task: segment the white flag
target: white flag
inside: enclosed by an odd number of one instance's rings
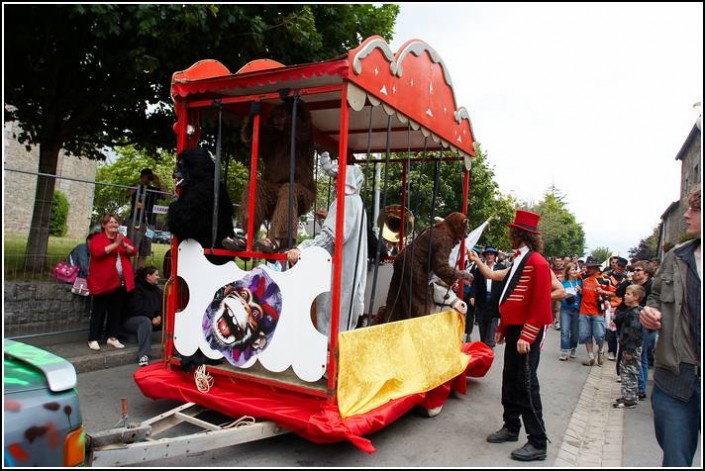
[[[478,242],[484,230],[493,218],[491,217],[484,222],[470,233],[464,241],[464,245],[466,250],[471,250]],[[460,253],[460,248],[463,244],[462,240],[461,243],[457,244],[452,250],[449,259],[449,265],[454,267],[457,265]],[[467,260],[467,256],[465,259]]]

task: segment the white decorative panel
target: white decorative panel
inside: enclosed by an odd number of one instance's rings
[[[189,302],[182,312],[177,312],[174,329],[174,343],[179,354],[191,356],[199,349],[210,359],[224,358],[235,367],[248,368],[259,360],[262,366],[273,372],[281,372],[291,366],[296,375],[304,381],[315,382],[323,376],[327,359],[327,337],[317,331],[311,320],[310,309],[315,297],[331,288],[331,257],[325,250],[315,247],[304,249],[296,266],[280,273],[262,265],[250,271],[243,271],[232,261],[222,265],[213,265],[205,257],[199,243],[190,239],[181,242],[179,246],[178,274],[189,286]]]

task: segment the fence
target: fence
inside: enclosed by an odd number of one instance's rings
[[[87,235],[100,227],[103,216],[109,212],[117,215],[127,227],[131,208],[131,199],[128,195],[129,190],[135,190],[139,187],[98,182],[91,180],[51,175],[5,167],[4,171],[3,254],[4,308],[5,337],[19,337],[64,332],[87,328],[86,318],[90,310],[89,299],[71,294],[70,285],[54,280],[49,271],[61,260],[65,260],[74,247],[85,242]],[[34,210],[37,197],[44,202],[52,201],[49,219],[52,223],[42,231],[46,236],[46,252],[29,249],[29,238],[33,220],[41,220],[43,215]],[[156,214],[153,221],[155,232],[150,255],[146,257],[146,264],[162,267],[164,256],[169,247],[169,237],[160,237],[166,225],[166,214]],[[168,205],[170,194],[146,190],[152,193],[158,205]],[[37,195],[37,188],[53,188],[55,193],[50,194],[46,191]],[[53,180],[54,185],[39,185],[41,178]],[[57,193],[65,195],[65,203],[61,203],[62,198]]]

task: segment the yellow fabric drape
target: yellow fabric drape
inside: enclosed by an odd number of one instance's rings
[[[365,413],[392,400],[412,394],[429,391],[462,373],[468,365],[470,357],[461,352],[461,339],[464,332],[464,317],[455,311],[447,311],[402,321],[343,332],[339,336],[339,368],[337,389],[339,410],[342,417]]]

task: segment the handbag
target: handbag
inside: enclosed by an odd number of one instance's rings
[[[55,267],[51,271],[52,276],[54,276],[57,280],[68,283],[73,283],[76,279],[78,275],[80,268],[79,266],[70,264],[65,261],[59,261]]]
[[[71,292],[77,295],[84,296],[89,296],[89,291],[86,278],[76,277],[76,278],[71,289]]]

